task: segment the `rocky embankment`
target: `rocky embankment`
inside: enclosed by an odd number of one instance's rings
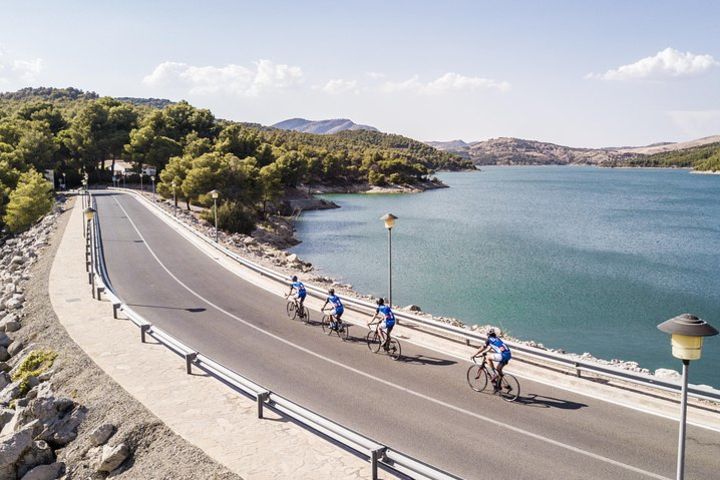
[[[320,287],[332,287],[341,295],[372,301],[373,296],[360,294],[353,289],[352,285],[339,282],[327,276],[317,274],[312,264],[301,259],[295,254],[291,254],[284,249],[295,244],[286,238],[294,238],[291,220],[280,217],[276,217],[267,224],[260,227],[251,236],[221,232],[218,239],[227,247],[249,260],[290,276],[299,275],[303,281],[310,282]],[[567,352],[563,349],[553,349],[535,341],[518,339],[504,334],[505,338],[517,343],[566,356],[571,359],[585,361],[670,380],[680,379],[678,371],[667,369],[658,369],[653,372],[640,366],[637,362],[618,359],[607,360],[598,358],[587,352],[580,354]],[[491,327],[502,334],[501,327],[489,325],[466,325],[461,321],[452,317],[438,316],[423,312],[420,307],[414,305],[394,308],[429,319],[472,330],[485,335]],[[179,219],[196,230],[210,237],[215,236],[213,227],[198,217],[196,213],[184,210],[179,212]],[[168,212],[172,212],[172,203],[161,199],[156,202]],[[146,195],[147,199],[152,199],[151,195]]]
[[[202,452],[173,433],[99,369],[71,340],[55,316],[48,297],[48,278],[55,250],[69,215],[63,211],[65,203],[61,200],[52,212],[24,234],[0,240],[0,480],[102,479],[108,477],[127,479],[193,479],[198,478],[233,479],[239,478],[211,460]],[[89,291],[76,292],[78,296],[89,295]]]

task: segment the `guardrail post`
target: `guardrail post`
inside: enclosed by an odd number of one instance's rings
[[[576,369],[576,373],[577,377],[582,378],[582,375],[579,363],[575,362],[574,365]]]
[[[384,456],[386,448],[384,447],[379,449],[373,450],[370,452],[371,462],[371,467],[372,477],[371,475],[372,480],[378,480],[378,463]]]
[[[113,310],[113,318],[116,319],[118,318],[117,312],[121,305],[120,303],[114,303],[112,304]]]
[[[140,326],[141,336],[141,343],[146,343],[146,334],[149,330],[151,326],[151,324],[144,324]]]
[[[102,294],[105,290],[105,287],[101,286],[98,286],[96,290],[97,292],[97,299],[100,300],[101,300],[101,292]]]
[[[262,392],[257,393],[257,413],[258,419],[263,419],[263,416],[264,404],[267,400],[270,392],[266,391]]]
[[[186,366],[186,370],[187,374],[191,374],[192,372],[192,364],[195,360],[197,357],[197,352],[193,352],[185,355]]]

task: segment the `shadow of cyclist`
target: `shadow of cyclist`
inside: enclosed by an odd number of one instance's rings
[[[587,406],[586,404],[564,400],[535,394],[531,394],[526,396],[522,396],[517,399],[515,403],[533,407],[546,408],[556,408],[566,410],[576,410]]]

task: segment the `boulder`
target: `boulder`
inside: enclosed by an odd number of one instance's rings
[[[668,379],[679,379],[681,374],[674,370],[661,368],[662,369],[659,369],[655,370],[654,375],[659,378]]]
[[[0,331],[7,332],[14,332],[20,329],[21,326],[16,316],[11,314],[4,319],[0,322]]]
[[[105,423],[96,428],[90,435],[90,441],[93,446],[97,446],[104,445],[108,440],[115,432],[115,426],[109,423]]]
[[[0,362],[4,362],[7,361],[10,357],[10,355],[5,347],[1,346],[0,347]],[[7,371],[11,368],[8,366]]]
[[[2,371],[1,373],[0,371],[0,389],[1,389],[8,385],[11,381],[10,377],[6,372]]]
[[[13,341],[8,335],[3,332],[0,332],[0,346],[8,348]]]
[[[3,388],[0,392],[0,405],[6,406],[13,400],[18,398],[21,394],[19,382],[12,382]]]
[[[58,478],[62,475],[65,465],[61,462],[57,462],[47,465],[40,465],[33,468],[20,479],[22,480],[54,480]]]
[[[18,341],[13,342],[7,350],[8,353],[11,357],[16,355],[21,352],[24,347],[24,346],[23,342],[18,340]]]
[[[7,408],[4,408],[0,409],[0,432],[4,426],[12,419],[15,413],[15,411],[11,409]]]
[[[119,467],[130,455],[130,448],[124,443],[120,443],[118,446],[112,447],[107,445],[103,447],[102,455],[99,466],[97,467],[97,471],[102,472],[111,472]]]
[[[5,302],[5,307],[9,310],[13,310],[21,308],[23,301],[19,299],[13,298],[11,298]]]
[[[403,310],[411,312],[420,312],[422,311],[420,307],[416,305],[412,304],[407,306],[402,309]]]
[[[39,465],[45,465],[54,462],[55,458],[54,452],[46,442],[41,440],[36,440],[18,462],[17,467],[17,477],[21,478],[32,469]]]
[[[287,256],[286,260],[288,264],[293,264],[298,263],[300,262],[298,258],[297,254],[291,254]]]
[[[5,436],[0,441],[0,479],[13,479],[17,478],[17,464],[23,456],[33,445],[34,425],[29,425],[13,434]]]
[[[10,262],[11,265],[20,265],[25,262],[22,256],[16,255],[17,256],[13,256]]]

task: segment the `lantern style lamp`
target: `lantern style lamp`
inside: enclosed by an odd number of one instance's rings
[[[390,213],[388,213],[383,216],[380,219],[384,221],[384,225],[388,232],[388,306],[392,307],[392,238],[392,229],[398,217]]]

